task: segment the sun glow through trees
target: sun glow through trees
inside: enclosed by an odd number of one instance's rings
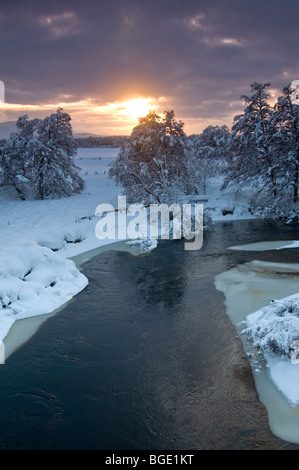
[[[149,111],[156,107],[150,102],[152,101],[148,98],[137,98],[122,103],[120,107],[120,111],[129,117],[134,120],[136,120],[140,117],[143,117],[147,115]]]

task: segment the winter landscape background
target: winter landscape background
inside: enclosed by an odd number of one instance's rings
[[[2,5],[0,11],[1,62],[0,133],[0,363],[9,371],[11,356],[33,336],[49,315],[58,314],[89,286],[89,279],[80,271],[84,262],[107,250],[124,251],[144,259],[153,255],[160,239],[97,238],[96,227],[99,217],[97,207],[103,203],[117,209],[119,195],[125,196],[127,204],[164,205],[203,204],[203,244],[220,225],[229,234],[229,223],[235,221],[253,221],[273,228],[271,239],[256,239],[253,233],[246,234],[246,244],[241,246],[224,238],[227,261],[232,253],[254,253],[256,259],[224,268],[214,279],[215,292],[222,292],[224,306],[243,348],[261,400],[266,407],[271,431],[284,441],[299,445],[299,370],[297,354],[299,350],[298,218],[299,200],[299,87],[297,2],[288,0],[283,5],[277,0],[252,1],[248,4],[237,0],[203,0],[127,1],[64,1],[47,3],[33,0]],[[260,260],[261,253],[279,253],[281,262]],[[216,264],[218,255],[216,242],[211,258]],[[116,224],[123,220],[115,210]],[[109,221],[108,213],[100,220]]]
[[[268,171],[262,174],[265,156],[263,143],[265,123],[256,102],[236,121],[251,121],[254,132],[247,134],[248,125],[244,126],[245,134],[231,133],[227,127],[210,126],[199,135],[185,136],[182,123],[177,123],[170,112],[161,123],[159,116],[150,112],[124,141],[122,147],[90,147],[77,149],[69,123],[65,132],[64,122],[70,119],[60,110],[51,116],[54,122],[64,116],[62,130],[58,137],[67,136],[66,142],[70,147],[72,156],[68,166],[67,154],[57,163],[45,150],[46,144],[38,142],[39,137],[33,130],[31,121],[26,116],[17,122],[22,131],[13,134],[2,146],[2,160],[14,158],[15,164],[3,165],[3,175],[10,171],[10,177],[3,178],[1,193],[1,209],[3,224],[1,235],[1,337],[4,341],[15,321],[36,316],[37,321],[29,336],[35,332],[43,320],[42,316],[56,311],[86,287],[89,280],[80,273],[80,261],[77,267],[70,259],[86,253],[85,260],[99,252],[94,250],[119,241],[107,238],[100,241],[96,236],[96,206],[105,203],[117,208],[118,195],[125,194],[129,202],[158,203],[186,202],[195,197],[204,202],[206,231],[212,230],[215,223],[223,221],[265,218],[271,211],[272,217],[286,224],[298,224],[295,214],[294,187],[291,181],[287,186],[293,190],[283,193],[282,201],[288,201],[287,205],[277,204],[270,181],[271,175]],[[241,336],[246,333],[252,344],[267,361],[273,383],[287,400],[289,409],[299,404],[297,364],[290,362],[294,351],[291,343],[298,338],[298,311],[299,293],[292,296],[276,299],[261,310],[245,317],[249,307],[239,310],[237,318],[231,320]],[[36,192],[39,175],[34,174],[35,160],[46,156],[54,172],[59,170],[59,164],[80,182],[80,187],[74,186],[74,194],[62,197],[60,190],[68,190],[63,178],[49,177],[51,191],[55,191],[56,183],[59,190],[46,196]],[[285,140],[286,145],[280,145],[281,155],[277,152],[277,158],[285,159],[285,152],[289,153],[289,161],[296,161],[292,133],[289,145],[286,135],[290,128],[288,124],[276,132],[273,142]],[[240,156],[235,167],[238,171],[241,163],[255,154],[255,164],[252,169],[248,163],[248,177],[240,182],[241,173],[237,171],[235,179],[230,175],[234,168],[232,161],[238,158],[233,152],[238,141]],[[299,240],[268,242],[264,240],[256,246],[238,248],[255,250],[276,249],[297,247]],[[135,254],[147,252],[155,248],[156,240],[142,240],[135,247]],[[28,338],[27,330],[23,335],[18,333],[7,349],[8,356]],[[263,189],[266,195],[263,210],[256,206],[256,197]],[[229,280],[222,281],[220,275],[219,289],[229,296]],[[295,264],[284,267],[296,276],[297,268]],[[290,441],[297,441],[296,432],[291,433]],[[63,152],[63,139],[61,139],[58,156]],[[254,360],[253,369],[258,375],[260,371]],[[254,85],[265,98],[262,86]],[[290,420],[290,428],[296,427],[296,421]],[[276,113],[268,108],[270,118]],[[283,184],[282,178],[277,177],[276,182]],[[258,104],[266,105],[259,97]],[[55,145],[53,136],[50,150]],[[277,169],[282,168],[277,159]],[[229,174],[230,184],[225,184]],[[42,151],[36,150],[42,144]],[[275,269],[282,269],[277,263]],[[290,109],[297,111],[296,105]],[[178,173],[179,165],[184,165]],[[179,158],[177,165],[174,158]]]

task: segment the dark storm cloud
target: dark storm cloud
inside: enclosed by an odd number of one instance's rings
[[[178,118],[212,118],[228,115],[235,108],[241,94],[249,92],[252,81],[271,82],[272,86],[280,89],[290,81],[299,78],[298,55],[298,0],[277,1],[273,0],[246,1],[240,0],[207,1],[195,0],[136,0],[36,1],[0,2],[1,78],[6,83],[6,98],[9,102],[29,104],[53,102],[65,94],[65,99],[78,101],[87,97],[95,98],[100,103],[122,99],[132,94],[157,97],[166,96],[170,107],[175,110]]]

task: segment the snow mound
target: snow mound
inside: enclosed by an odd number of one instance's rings
[[[240,333],[245,334],[264,359],[269,372],[269,376],[276,387],[284,396],[291,406],[298,407],[299,403],[299,298],[299,294],[295,294],[279,300],[273,301],[266,307],[247,316],[246,320],[239,324],[248,326]]]
[[[49,224],[40,225],[38,235],[36,236],[36,240],[39,245],[50,248],[52,250],[57,251],[63,249],[67,244],[72,243],[79,243],[86,239],[86,233],[82,227],[77,223],[70,224],[66,226],[63,226],[62,223],[52,223],[49,230]]]
[[[41,246],[35,241],[23,239],[19,240],[14,239],[12,243],[8,240],[3,244],[4,248],[0,248],[0,337],[4,338],[15,320],[32,316],[49,313],[61,306],[86,287],[88,280],[76,267],[73,261],[63,258],[48,248]]]
[[[296,294],[280,300],[273,301],[266,307],[247,316],[246,320],[240,324],[247,325],[242,333],[247,335],[252,342],[253,346],[263,353],[273,353],[281,356],[291,356],[293,348],[292,343],[299,339],[299,295]]]

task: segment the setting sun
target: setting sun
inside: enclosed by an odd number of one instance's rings
[[[147,115],[149,111],[155,107],[154,105],[150,104],[151,99],[147,98],[148,99],[142,98],[138,98],[122,103],[122,111],[128,116],[129,116],[134,120]]]

